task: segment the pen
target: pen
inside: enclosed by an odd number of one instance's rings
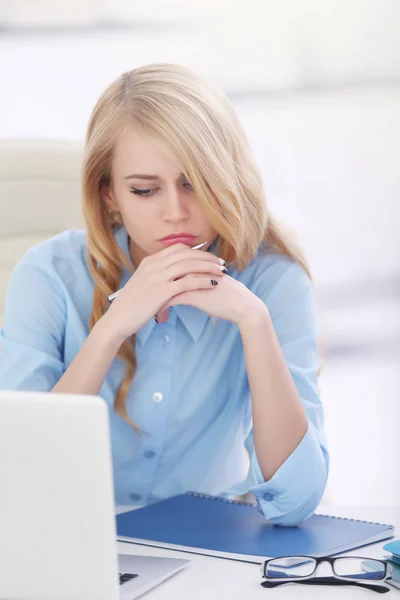
[[[117,296],[121,290],[122,288],[121,289],[108,296],[108,300],[110,304]],[[190,248],[195,250],[197,249],[200,249],[206,245],[207,243],[208,242],[205,242]]]

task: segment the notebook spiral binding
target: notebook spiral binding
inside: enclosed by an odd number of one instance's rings
[[[363,520],[345,517],[336,516],[332,515],[327,515],[320,513],[318,513],[314,516],[320,517],[336,519],[349,521],[368,524],[379,525],[389,527],[394,527],[390,524],[382,523],[378,522]]]
[[[258,504],[249,502],[244,502],[216,496],[209,495],[197,492],[191,492],[193,491],[187,493],[188,495],[205,499],[217,501],[225,503],[240,505],[256,508]],[[314,516],[355,522],[369,524],[379,525],[389,527],[394,527],[389,524],[370,521],[349,518],[347,517],[342,517],[318,513],[314,515]]]
[[[240,505],[251,507],[257,507],[256,503],[237,501],[239,500],[230,500],[230,499],[218,496],[209,495],[202,493],[198,492],[194,492],[190,491],[192,492],[187,492],[187,495],[189,495],[193,497],[203,498],[204,499],[217,501],[225,503]]]

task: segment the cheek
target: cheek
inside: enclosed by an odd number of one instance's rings
[[[205,214],[203,210],[200,205],[197,205],[196,209],[196,213],[195,217],[197,222],[202,224],[203,228],[205,229],[209,229],[210,231],[214,231]]]
[[[122,220],[127,230],[129,230],[131,237],[140,238],[147,232],[151,230],[155,221],[154,207],[144,201],[140,201],[132,194],[128,191],[128,197],[123,199],[119,204]]]
[[[128,191],[121,196],[120,204],[122,216],[131,221],[131,222],[135,221],[140,222],[148,219],[155,214],[155,204],[148,199],[141,198]]]
[[[197,220],[201,220],[207,223],[207,219],[202,207],[199,201],[196,198],[196,202],[192,204],[192,214],[196,216]]]
[[[151,231],[154,227],[154,224],[156,220],[154,213],[145,209],[144,211],[142,207],[132,206],[130,210],[127,211],[125,215],[123,215],[124,222],[131,228],[129,229],[141,232]]]

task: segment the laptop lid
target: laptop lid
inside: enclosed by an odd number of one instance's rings
[[[0,598],[23,598],[27,600],[86,600],[91,597],[100,600],[117,600],[119,596],[117,554],[108,416],[108,409],[104,401],[97,396],[25,392],[0,391],[0,566]]]

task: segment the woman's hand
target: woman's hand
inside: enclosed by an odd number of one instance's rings
[[[113,301],[103,318],[116,336],[121,337],[121,342],[135,333],[161,309],[172,298],[185,292],[196,290],[208,290],[212,295],[217,287],[212,281],[220,281],[224,276],[220,259],[213,254],[202,250],[194,250],[184,244],[180,243],[171,246],[143,259],[137,269],[128,282]]]
[[[258,297],[242,283],[226,275],[220,281],[214,292],[203,289],[195,289],[183,292],[172,298],[158,311],[158,315],[165,315],[169,307],[177,305],[189,305],[199,309],[214,317],[220,318],[235,323],[240,327],[246,323],[268,313],[268,309],[262,300]],[[191,275],[187,275],[184,279],[191,279]]]

